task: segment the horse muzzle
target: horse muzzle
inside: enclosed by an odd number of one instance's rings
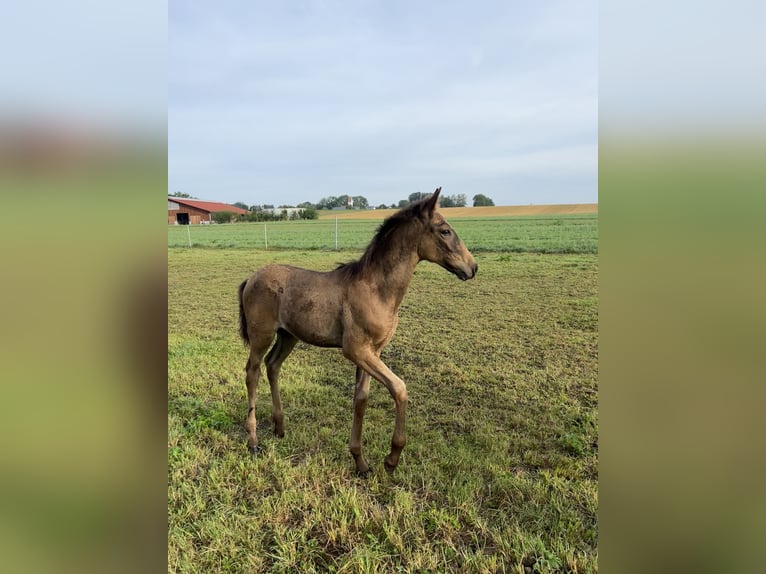
[[[457,277],[464,281],[471,279],[476,275],[478,268],[477,262],[472,262],[469,266],[450,269]]]

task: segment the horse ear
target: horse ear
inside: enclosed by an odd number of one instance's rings
[[[429,218],[433,213],[438,205],[438,201],[439,195],[441,191],[441,186],[434,191],[434,193],[424,202],[424,212]]]

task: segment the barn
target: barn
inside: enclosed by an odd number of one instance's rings
[[[210,223],[212,214],[216,212],[227,211],[237,214],[247,214],[247,211],[238,207],[223,203],[175,197],[168,196],[168,224],[191,224]]]

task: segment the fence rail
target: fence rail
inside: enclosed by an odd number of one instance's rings
[[[168,247],[274,249],[341,250],[361,250],[368,244],[381,222],[374,220],[320,220],[316,221],[296,221],[224,224],[220,225],[168,225]],[[468,247],[473,251],[560,253],[598,253],[598,215],[589,216],[531,217],[457,219],[449,221]]]

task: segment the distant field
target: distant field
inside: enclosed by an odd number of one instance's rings
[[[469,249],[475,251],[550,253],[598,253],[598,213],[580,213],[557,215],[542,214],[514,216],[500,214],[506,207],[486,208],[455,208],[442,210]],[[336,244],[334,218],[315,221],[293,221],[262,223],[241,223],[221,225],[168,226],[168,247],[188,247],[190,237],[192,247],[239,249],[264,249],[268,238],[268,249],[333,250]],[[343,213],[343,219],[339,214],[337,246],[339,250],[352,251],[363,249],[371,239],[377,227],[388,212],[380,211]],[[462,212],[471,213],[474,217],[459,217]],[[364,215],[371,215],[366,219],[359,219]],[[353,220],[346,215],[357,216]],[[552,206],[534,206],[538,208]]]
[[[478,207],[445,208],[441,210],[446,218],[463,218],[546,215],[598,214],[598,204],[553,204],[547,205],[504,206]],[[319,219],[373,219],[383,219],[396,212],[394,208],[384,210],[372,210],[358,211],[352,210],[320,211]]]

